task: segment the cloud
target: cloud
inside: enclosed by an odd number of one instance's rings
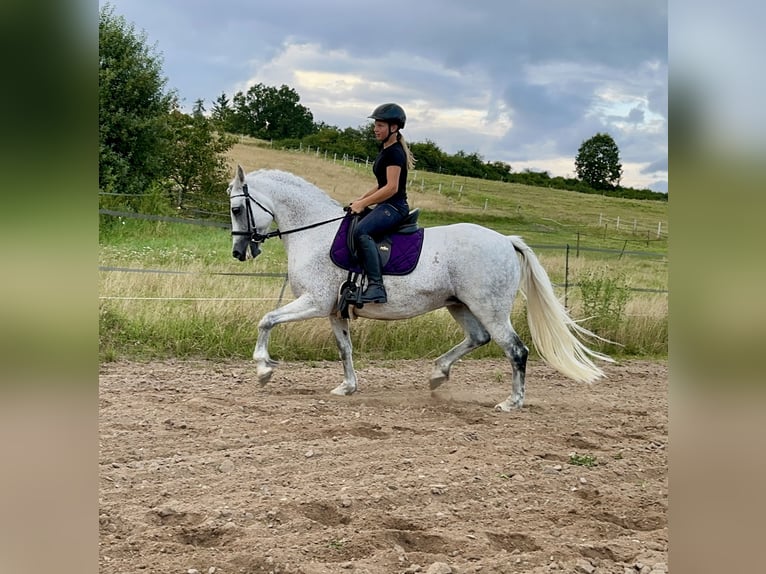
[[[230,96],[256,83],[294,88],[317,120],[343,128],[364,125],[371,110],[381,102],[396,101],[408,111],[407,137],[412,141],[432,140],[448,153],[476,151],[488,161],[531,162],[561,166],[572,163],[580,144],[600,131],[610,133],[618,144],[624,163],[644,165],[667,153],[667,0],[623,0],[619,2],[551,0],[544,3],[489,0],[477,4],[456,0],[387,1],[383,15],[380,5],[344,0],[283,0],[279,3],[221,0],[214,4],[185,0],[111,0],[118,11],[144,29],[164,54],[169,85],[178,89],[187,108],[199,97],[211,102],[223,91]]]
[[[662,158],[657,160],[644,167],[641,171],[642,174],[650,174],[660,172],[668,172],[668,160],[666,156]]]
[[[407,134],[412,139],[430,139],[439,142],[434,134],[441,133],[445,135],[462,133],[465,137],[478,136],[501,137],[511,128],[511,120],[504,102],[492,99],[488,78],[479,73],[460,74],[444,66],[439,62],[420,57],[406,59],[400,55],[405,64],[382,57],[359,58],[343,50],[326,50],[315,44],[286,44],[272,60],[260,66],[255,75],[233,86],[231,91],[246,91],[248,86],[260,83],[271,85],[288,84],[301,94],[301,103],[311,109],[316,119],[342,128],[359,126],[368,123],[367,115],[379,104],[385,101],[396,101],[405,105],[408,115]],[[394,77],[393,81],[381,81],[378,77]]]

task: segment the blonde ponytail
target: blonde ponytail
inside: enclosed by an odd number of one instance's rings
[[[397,138],[403,149],[405,153],[407,160],[407,166],[408,170],[414,170],[416,160],[408,146],[408,145],[405,139],[401,134],[401,132],[397,132]]]

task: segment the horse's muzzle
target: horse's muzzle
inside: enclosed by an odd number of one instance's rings
[[[232,250],[232,256],[240,261],[245,261],[247,257],[247,251],[248,247],[249,247],[252,258],[256,258],[260,253],[261,251],[258,243],[254,242],[250,242],[242,251],[236,248]]]
[[[245,261],[246,259],[246,252],[235,249],[235,250],[232,251],[232,256],[240,261]]]

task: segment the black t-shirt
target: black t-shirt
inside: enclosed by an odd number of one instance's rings
[[[390,146],[381,150],[375,160],[373,166],[373,172],[376,177],[379,189],[387,184],[386,170],[388,166],[399,166],[401,169],[399,177],[398,188],[397,193],[384,202],[395,204],[407,201],[406,185],[408,174],[406,154],[403,147],[400,142],[396,142]]]

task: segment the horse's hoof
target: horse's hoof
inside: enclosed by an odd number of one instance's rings
[[[256,374],[258,383],[262,386],[266,385],[270,380],[273,373],[273,369],[268,367],[261,369],[260,368],[256,370]]]
[[[512,402],[507,400],[500,403],[498,403],[494,408],[495,411],[509,412],[513,412],[515,410],[519,410],[523,407],[521,403]]]
[[[341,384],[329,392],[334,395],[343,396],[347,396],[353,394],[357,388],[353,387],[350,387],[345,384]]]
[[[441,386],[441,385],[449,380],[449,374],[444,372],[437,368],[433,372],[429,382],[430,390],[435,390]]]

